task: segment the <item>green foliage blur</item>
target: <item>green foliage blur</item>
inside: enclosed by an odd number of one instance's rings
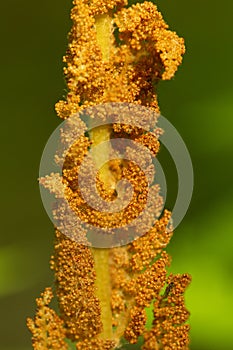
[[[160,83],[159,98],[162,114],[172,122],[182,136],[191,154],[195,175],[195,185],[193,199],[187,215],[175,232],[168,250],[172,254],[173,262],[170,270],[176,273],[192,273],[193,281],[186,294],[187,305],[191,313],[191,350],[231,350],[233,342],[232,292],[233,288],[232,274],[233,268],[233,192],[232,181],[233,119],[232,20],[233,2],[226,0],[218,1],[184,0],[157,0],[156,3],[172,29],[185,38],[187,50],[182,66],[172,81]],[[0,7],[1,19],[1,65],[1,185],[0,292],[0,350],[32,350],[29,331],[25,327],[26,316],[34,316],[35,300],[44,289],[53,282],[53,275],[48,268],[53,241],[53,227],[43,208],[37,181],[40,158],[47,139],[59,123],[54,111],[54,103],[65,94],[62,59],[67,43],[67,34],[71,25],[69,18],[71,1],[12,1],[1,1]],[[161,155],[170,188],[167,206],[171,210],[177,184],[173,165],[162,149]]]

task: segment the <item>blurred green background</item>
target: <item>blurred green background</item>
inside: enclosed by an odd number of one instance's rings
[[[183,64],[173,81],[160,83],[159,97],[162,114],[172,122],[184,139],[192,157],[195,175],[195,186],[193,199],[187,215],[175,233],[169,248],[173,258],[171,270],[175,272],[188,272],[192,274],[193,281],[186,294],[187,307],[191,310],[191,350],[231,350],[233,345],[232,297],[233,283],[232,279],[233,263],[233,191],[232,182],[233,120],[232,19],[233,3],[228,0],[216,1],[186,0],[157,0],[157,4],[172,29],[185,38],[187,50]],[[69,20],[70,1],[11,1],[1,1],[0,7],[1,19],[1,130],[1,222],[0,255],[0,350],[31,350],[30,335],[25,326],[26,317],[34,315],[35,299],[45,287],[51,284],[53,276],[49,269],[49,259],[52,251],[53,229],[41,203],[37,181],[40,158],[46,141],[59,122],[53,108],[55,102],[65,94],[61,60],[67,44],[67,34],[71,24]],[[167,173],[172,175],[172,165],[167,164]]]

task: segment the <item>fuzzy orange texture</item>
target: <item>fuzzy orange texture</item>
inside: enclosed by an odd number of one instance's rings
[[[170,263],[170,258],[163,250],[169,242],[173,233],[168,233],[166,227],[170,219],[170,213],[165,211],[164,216],[155,222],[149,232],[125,247],[110,249],[110,265],[112,296],[111,302],[116,341],[99,339],[102,328],[100,317],[101,311],[98,299],[95,295],[95,270],[93,257],[90,249],[69,239],[56,229],[55,251],[51,264],[56,276],[57,292],[61,314],[60,318],[52,311],[48,311],[48,303],[51,298],[51,293],[48,289],[38,302],[39,310],[34,320],[29,320],[28,325],[33,334],[33,345],[36,350],[43,349],[44,323],[40,322],[42,309],[47,309],[51,325],[49,333],[53,342],[52,349],[65,349],[64,337],[67,337],[76,342],[77,350],[114,349],[122,334],[130,343],[135,343],[140,335],[144,336],[143,350],[162,349],[188,350],[188,336],[189,326],[185,325],[188,315],[184,302],[183,294],[190,280],[188,275],[167,276],[166,268]],[[69,36],[69,45],[64,61],[66,65],[64,70],[68,89],[66,100],[57,103],[56,108],[59,117],[65,119],[87,107],[107,102],[126,102],[140,104],[159,112],[157,100],[156,86],[161,79],[171,79],[181,62],[185,50],[183,40],[169,30],[156,6],[150,2],[134,5],[130,8],[122,8],[128,2],[124,0],[105,1],[101,0],[75,0],[71,15],[73,26]],[[115,8],[113,23],[119,30],[120,44],[112,37],[111,55],[109,62],[103,61],[101,51],[98,45],[95,28],[95,22],[97,17],[110,12]],[[77,163],[77,157],[83,157],[90,142],[83,137],[83,141],[71,150],[63,175],[69,190],[68,196],[72,197],[73,175],[77,170],[71,162]],[[124,126],[117,124],[113,126],[113,134],[125,133],[145,144],[156,155],[158,151],[158,141],[149,135],[137,134],[137,129],[129,130]],[[153,302],[155,320],[151,330],[145,330],[146,319],[145,310]],[[53,192],[58,192],[56,177],[48,177],[41,180]],[[105,198],[109,198],[113,195],[99,182],[99,188]],[[138,178],[134,178],[133,169],[128,168],[136,187]],[[113,163],[112,167],[119,177],[119,168]],[[168,287],[163,295],[163,289]]]

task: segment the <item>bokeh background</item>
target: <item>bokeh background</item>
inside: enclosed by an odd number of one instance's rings
[[[174,234],[169,250],[173,257],[171,271],[192,273],[193,281],[186,294],[187,305],[191,312],[191,350],[231,350],[233,345],[232,289],[233,255],[233,189],[232,184],[233,152],[233,72],[232,17],[233,5],[232,1],[198,0],[157,0],[157,4],[172,29],[185,38],[187,49],[183,64],[173,81],[160,83],[159,97],[162,114],[172,122],[184,139],[192,157],[195,175],[195,186],[193,199],[187,215]],[[52,283],[53,276],[49,269],[49,261],[53,240],[53,228],[42,206],[37,182],[39,162],[43,148],[50,134],[59,123],[53,108],[55,102],[65,94],[65,88],[62,70],[62,59],[67,43],[67,33],[70,27],[69,14],[71,1],[20,1],[13,0],[0,2],[1,26],[0,62],[1,77],[1,215],[0,261],[0,350],[32,350],[30,335],[25,326],[26,317],[34,315],[35,299],[45,287]],[[172,205],[176,183],[173,165],[165,153],[160,155],[166,167],[171,194],[168,200],[168,207]]]

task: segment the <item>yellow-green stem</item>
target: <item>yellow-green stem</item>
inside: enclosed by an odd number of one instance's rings
[[[112,42],[112,17],[107,13],[108,14],[104,14],[96,16],[95,20],[95,24],[98,44],[101,49],[103,61],[109,61]]]
[[[111,286],[109,266],[109,249],[101,248],[92,248],[95,263],[97,296],[100,302],[101,310],[101,319],[103,326],[103,330],[100,336],[103,339],[113,339],[112,324],[111,297]],[[112,17],[108,14],[96,16],[95,22],[97,37],[97,41],[101,49],[103,61],[107,62],[110,57],[110,52],[112,41],[111,37],[112,33]],[[90,139],[91,137],[93,147],[102,142],[109,140],[111,131],[109,126],[102,126],[94,129],[90,132]],[[108,186],[113,186],[110,171],[107,166],[100,171],[100,179]],[[93,155],[97,168],[102,164],[102,154],[95,153],[95,150]],[[104,148],[104,153],[109,155],[109,142]]]

